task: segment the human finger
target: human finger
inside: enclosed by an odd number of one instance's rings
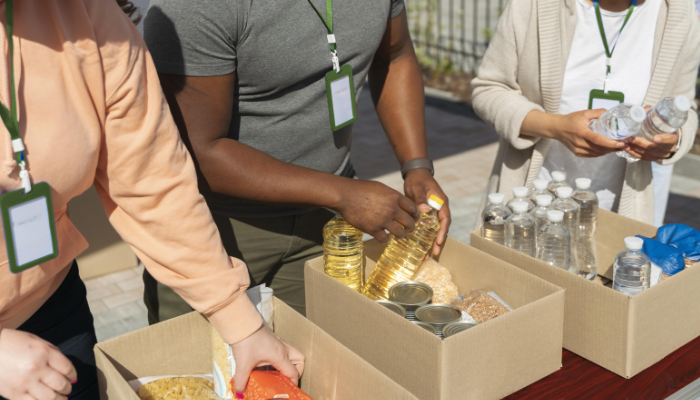
[[[389,235],[382,229],[380,229],[373,232],[368,232],[370,235],[374,237],[377,241],[381,243],[386,243],[389,239]]]
[[[406,230],[402,225],[395,221],[392,221],[387,224],[386,229],[397,238],[404,238],[406,235]]]
[[[406,196],[401,196],[398,203],[401,209],[408,213],[413,219],[417,221],[420,217],[420,212],[416,204]]]
[[[414,220],[412,216],[407,213],[402,209],[394,213],[393,219],[399,224],[404,227],[406,232],[411,232],[414,230],[416,221]]]
[[[40,379],[42,383],[59,394],[66,395],[70,394],[72,389],[72,385],[64,375],[58,372],[52,368],[48,368],[42,375]]]
[[[58,393],[41,382],[37,381],[34,385],[30,386],[28,389],[29,394],[38,400],[67,400],[67,397],[62,395]]]
[[[440,253],[444,244],[445,244],[447,236],[451,223],[451,214],[447,201],[438,213],[438,218],[440,222],[440,229],[437,236],[436,241],[433,247],[433,254],[437,257]]]
[[[611,139],[603,136],[592,131],[589,129],[584,132],[584,137],[589,143],[599,147],[600,148],[605,149],[609,151],[619,150],[625,147],[625,142]]]
[[[280,338],[283,343],[287,349],[289,359],[293,364],[297,370],[301,378],[304,370],[305,364],[305,357],[303,353]]]
[[[679,138],[678,134],[674,133],[670,133],[672,134],[661,134],[655,135],[653,139],[653,143],[658,144],[676,145],[678,142]]]
[[[292,362],[287,358],[272,365],[277,370],[292,381],[296,385],[298,385],[299,377],[300,377],[299,372]]]
[[[77,380],[77,373],[74,367],[68,358],[63,355],[58,349],[53,346],[49,352],[48,363],[50,367],[67,378],[70,383],[74,384]]]
[[[240,362],[239,363],[237,359],[235,374],[234,385],[235,394],[236,398],[243,398],[237,395],[245,393],[249,378],[252,371],[256,366],[249,362]]]

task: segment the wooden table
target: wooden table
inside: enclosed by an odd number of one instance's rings
[[[539,381],[507,397],[503,400],[558,399],[574,400],[572,399],[603,400],[611,399],[620,400],[665,399],[700,377],[700,336],[642,372],[631,379],[625,379],[567,350],[563,350],[562,369]]]

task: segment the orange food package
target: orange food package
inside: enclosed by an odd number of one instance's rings
[[[271,371],[253,370],[250,376],[245,395],[245,400],[266,400],[277,399],[300,400],[314,400],[296,386],[291,380],[277,371]],[[233,391],[235,376],[230,382],[232,393]]]

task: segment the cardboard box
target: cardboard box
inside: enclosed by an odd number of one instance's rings
[[[102,400],[139,400],[127,382],[134,379],[151,376],[172,375],[212,374],[211,325],[200,315],[194,312],[96,345],[95,352]],[[393,399],[402,400],[417,400],[414,396],[356,355],[288,306],[275,298],[274,324],[276,334],[304,353],[306,357],[305,370],[301,380],[301,388],[315,400]]]
[[[589,281],[505,247],[483,239],[477,230],[471,233],[471,244],[482,250],[559,286],[566,289],[564,340],[565,348],[623,377],[630,378],[647,368],[690,341],[700,335],[700,268],[692,267],[672,277],[633,297],[629,297],[602,285],[601,280]],[[596,237],[599,260],[599,274],[611,280],[613,276],[613,264],[616,254],[625,250],[623,238],[639,234],[649,237],[655,236],[657,228],[604,210],[600,210],[598,231]]]
[[[564,295],[562,289],[467,245],[449,238],[438,262],[448,268],[461,294],[474,288],[493,290],[515,310],[476,327],[442,340],[324,274],[322,257],[308,262],[305,267],[307,317],[346,346],[421,399],[500,399],[558,370],[561,366],[561,353]],[[368,276],[385,247],[375,241],[365,242],[366,270]]]

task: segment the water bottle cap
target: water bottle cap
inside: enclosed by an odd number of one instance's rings
[[[558,188],[557,189],[557,196],[562,199],[566,199],[571,197],[573,191],[572,188],[568,187],[560,187]]]
[[[591,184],[591,179],[587,178],[577,178],[575,181],[576,187],[579,189],[586,190],[590,188]]]
[[[691,105],[690,100],[686,97],[682,95],[680,95],[675,97],[673,102],[674,108],[678,111],[682,112],[686,112],[690,109]]]
[[[566,180],[566,173],[561,171],[555,171],[551,173],[551,174],[553,181],[558,182],[562,182]]]
[[[504,195],[500,193],[492,193],[488,195],[489,201],[492,204],[502,204],[504,200]]]
[[[547,189],[548,183],[546,180],[542,179],[535,179],[533,183],[535,189],[542,190]]]
[[[547,212],[547,214],[548,220],[552,222],[561,222],[563,219],[563,212],[559,210],[551,210]]]
[[[631,107],[629,111],[630,117],[633,121],[638,123],[642,123],[646,117],[646,112],[643,107],[639,105],[636,105]]]
[[[527,196],[529,191],[526,187],[522,186],[518,186],[518,187],[513,188],[513,193],[515,197],[525,197]]]
[[[548,195],[538,195],[537,197],[536,195],[537,206],[547,206],[551,205],[552,200],[552,196]]]
[[[442,207],[444,204],[444,200],[441,199],[435,195],[430,195],[428,201],[428,205],[433,208],[439,211]]]
[[[643,246],[643,241],[641,238],[635,237],[627,237],[624,239],[625,245],[625,247],[629,250],[641,250]]]
[[[528,203],[523,201],[516,201],[512,203],[511,207],[512,207],[514,212],[523,213],[528,211]]]

